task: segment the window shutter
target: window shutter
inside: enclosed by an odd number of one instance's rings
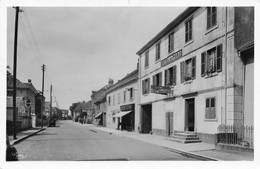
[[[196,56],[192,58],[192,79],[195,79],[196,77]]]
[[[181,69],[180,73],[181,77],[181,83],[185,82],[184,81],[184,62],[181,62],[180,65],[180,69]]]
[[[164,86],[166,86],[168,82],[167,77],[167,68],[165,71],[165,82]]]
[[[210,109],[210,99],[207,98],[206,101],[206,107],[205,118],[208,119],[209,119]]]
[[[207,7],[207,29],[210,28],[210,24],[211,26],[210,22],[211,23],[210,17],[211,19],[211,8],[209,7]]]
[[[176,74],[177,76],[176,71],[176,65],[174,65],[173,68],[173,85],[176,85]]]
[[[160,72],[159,75],[159,86],[162,86],[162,72]]]
[[[206,73],[209,69],[210,63],[209,64],[209,59],[210,55],[207,53],[205,53],[205,59],[206,57],[205,62],[206,60],[205,64],[206,62],[205,67],[205,71]]]
[[[205,64],[206,66],[205,60],[206,52],[203,52],[201,55],[201,75],[202,77],[205,76]]]
[[[153,78],[153,85],[157,85],[156,82],[156,75],[154,75]]]
[[[150,78],[148,78],[148,84],[147,93],[150,93]]]
[[[145,88],[145,80],[143,80],[142,83],[142,94],[144,94]],[[124,98],[125,98],[125,97],[124,96]]]
[[[222,44],[221,44],[217,46],[217,71],[220,72],[222,71]]]

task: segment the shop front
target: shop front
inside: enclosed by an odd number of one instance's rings
[[[135,105],[133,104],[128,104],[130,105],[126,105],[120,106],[120,112],[116,114],[113,116],[111,117],[115,117],[118,118],[118,127],[116,127],[120,130],[134,131],[134,127],[135,121],[134,122],[135,116],[134,118],[135,112]]]

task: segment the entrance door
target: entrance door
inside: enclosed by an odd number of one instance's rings
[[[165,117],[166,121],[166,136],[168,136],[172,135],[173,131],[173,112],[166,112],[166,119]]]
[[[186,111],[185,116],[185,131],[194,131],[195,116],[194,115],[195,108],[194,103],[194,98],[190,99],[186,99],[185,104],[185,110],[186,108],[185,113]]]
[[[148,132],[152,131],[152,105],[150,104],[148,105],[143,105],[142,108],[142,132],[145,133],[150,133]]]

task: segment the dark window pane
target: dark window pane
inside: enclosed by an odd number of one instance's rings
[[[209,108],[209,99],[206,99],[206,108]]]
[[[215,107],[215,98],[211,98],[211,107]]]

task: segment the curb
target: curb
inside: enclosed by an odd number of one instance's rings
[[[206,156],[200,155],[195,153],[187,152],[175,149],[169,148],[170,147],[161,146],[164,148],[168,149],[170,151],[183,155],[190,157],[191,157],[204,161],[220,161],[222,160],[218,159]]]
[[[22,137],[16,140],[12,141],[13,142],[9,144],[11,145],[14,145],[28,138],[29,137],[30,137],[46,129],[47,128],[43,128],[35,132],[28,135]]]

